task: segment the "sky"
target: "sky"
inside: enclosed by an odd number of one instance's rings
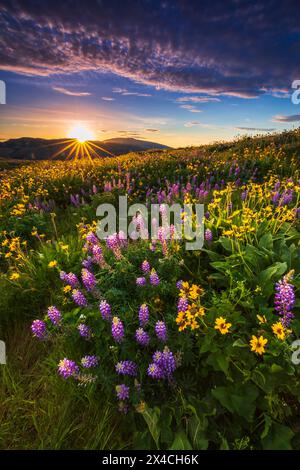
[[[51,138],[69,137],[75,127],[84,127],[96,141],[117,137],[130,137],[149,140],[176,147],[201,144],[234,138],[239,135],[273,132],[300,126],[300,105],[292,103],[293,81],[300,80],[300,11],[298,2],[289,0],[281,1],[270,0],[258,1],[141,0],[39,1],[0,1],[0,78],[6,85],[6,104],[0,104],[0,140],[25,136]]]

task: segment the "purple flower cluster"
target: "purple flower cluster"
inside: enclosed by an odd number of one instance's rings
[[[142,304],[139,309],[139,322],[141,326],[145,326],[149,320],[149,308],[146,304]]]
[[[79,371],[79,369],[75,362],[69,359],[65,358],[59,362],[58,367],[58,371],[61,376],[66,379],[72,376],[75,376]]]
[[[91,328],[83,323],[80,323],[77,328],[79,332],[80,336],[86,339],[90,339],[92,335],[92,331]]]
[[[33,321],[31,326],[31,330],[34,336],[38,338],[39,339],[44,339],[46,335],[46,325],[44,321],[37,319]]]
[[[83,267],[81,274],[83,284],[87,291],[91,292],[94,289],[96,285],[96,279],[93,273],[91,273],[88,269],[84,268]]]
[[[166,342],[167,338],[167,329],[165,323],[162,321],[157,321],[155,325],[155,332],[158,339],[164,342]]]
[[[116,386],[116,390],[117,396],[119,400],[125,400],[129,399],[129,396],[130,388],[124,384],[121,384]]]
[[[86,355],[81,359],[81,363],[84,368],[88,368],[97,367],[99,363],[99,360],[97,356],[91,355]]]
[[[205,241],[208,241],[206,242],[211,243],[213,239],[213,235],[211,230],[210,229],[206,229],[204,235]]]
[[[128,360],[123,360],[125,361],[121,361],[116,364],[116,372],[121,375],[136,376],[138,371],[137,364],[132,361]]]
[[[74,301],[78,306],[82,307],[86,307],[87,305],[87,301],[85,297],[80,290],[76,289],[75,288],[72,292],[72,297]]]
[[[111,330],[114,340],[118,343],[122,342],[122,341],[124,337],[124,327],[122,322],[119,318],[115,316],[112,320]]]
[[[111,308],[109,304],[106,300],[103,300],[100,302],[99,309],[103,319],[106,320],[110,320],[111,318]]]
[[[92,245],[94,245],[98,243],[98,239],[94,232],[89,232],[86,236],[86,241]]]
[[[136,285],[141,286],[147,285],[146,284],[146,278],[144,277],[138,277],[136,280]]]
[[[136,330],[135,337],[135,338],[138,344],[139,344],[142,346],[146,346],[148,345],[150,341],[150,337],[147,332],[144,331],[143,328],[139,328]]]
[[[188,301],[186,297],[180,297],[178,301],[178,306],[177,304],[178,310],[178,312],[186,312],[188,309],[188,305],[189,307]]]
[[[118,233],[116,233],[107,237],[106,242],[107,247],[112,250],[116,258],[116,259],[120,259],[122,257],[121,250],[122,247],[126,246],[126,239],[125,234],[121,231]]]
[[[147,371],[149,376],[156,379],[171,379],[172,375],[176,368],[176,361],[172,352],[166,347],[163,352],[158,351],[153,354],[152,361],[153,361],[149,366]]]
[[[152,268],[149,279],[150,280],[150,284],[154,286],[155,286],[159,285],[160,281],[159,277],[154,268],[153,270]]]
[[[105,262],[103,254],[102,249],[99,244],[96,244],[92,246],[92,252],[95,262],[99,264],[101,268],[105,266]]]
[[[51,307],[48,307],[47,315],[50,320],[53,324],[57,326],[61,323],[62,317],[62,316],[59,310],[54,306],[49,306]]]
[[[145,274],[149,273],[151,268],[149,262],[146,260],[144,260],[141,265],[141,269],[144,274]]]
[[[60,279],[64,282],[69,285],[74,289],[75,287],[79,286],[79,282],[77,277],[74,273],[70,272],[71,273],[66,273],[63,271],[61,271],[60,274]]]
[[[182,289],[182,285],[183,281],[182,280],[178,280],[180,281],[177,281],[176,286],[177,289],[181,290]]]
[[[292,310],[295,303],[295,299],[294,286],[288,282],[292,277],[293,272],[290,272],[281,280],[276,284],[275,289],[276,290],[274,303],[275,305],[275,309],[281,317],[281,322],[286,328],[290,323],[294,317]]]

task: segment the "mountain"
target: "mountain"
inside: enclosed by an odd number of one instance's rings
[[[74,139],[48,139],[24,137],[16,139],[10,139],[6,141],[0,142],[0,158],[6,158],[24,160],[33,160],[60,159],[64,159],[69,155],[70,148],[66,148],[71,144]],[[104,156],[119,155],[131,152],[159,149],[159,150],[171,148],[158,143],[130,138],[113,138],[108,140],[90,142],[93,146],[99,156]],[[100,147],[105,150],[97,148]]]

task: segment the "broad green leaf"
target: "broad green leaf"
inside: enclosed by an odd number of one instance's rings
[[[184,431],[182,430],[176,434],[173,442],[171,448],[170,446],[170,450],[192,450],[192,447]]]

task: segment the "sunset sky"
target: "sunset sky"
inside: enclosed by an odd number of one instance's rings
[[[6,83],[6,105],[0,105],[0,139],[25,136],[52,138],[68,136],[71,128],[79,124],[84,125],[98,141],[114,137],[133,137],[156,141],[170,146],[193,145],[231,138],[240,134],[289,129],[300,125],[300,106],[291,103],[292,81],[300,78],[300,14],[299,3],[295,1],[242,2],[238,1],[119,1],[23,1],[1,1],[0,26],[0,79]]]

